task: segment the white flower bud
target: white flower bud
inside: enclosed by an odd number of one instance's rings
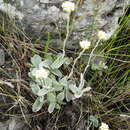
[[[86,49],[88,49],[90,47],[91,43],[91,42],[87,40],[84,40],[79,43],[81,48]]]
[[[100,128],[100,130],[109,130],[109,127],[106,123],[102,122]]]
[[[36,79],[43,78],[47,78],[49,74],[49,71],[41,67],[40,69],[39,67],[39,69],[35,71],[35,75]]]
[[[67,1],[63,3],[62,6],[63,10],[68,13],[70,13],[74,11],[75,9],[75,4],[69,1]]]
[[[98,34],[98,38],[101,40],[108,40],[110,36],[106,33],[103,31],[99,31]]]

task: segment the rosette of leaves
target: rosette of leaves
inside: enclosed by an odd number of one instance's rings
[[[32,91],[37,97],[32,107],[33,112],[36,112],[40,110],[44,104],[48,104],[48,112],[51,113],[53,112],[55,108],[60,110],[60,106],[66,102],[63,101],[67,101],[68,102],[76,98],[79,98],[84,95],[83,94],[91,89],[90,87],[84,88],[84,79],[82,73],[81,75],[79,87],[77,87],[75,81],[72,81],[68,76],[64,76],[60,70],[60,69],[62,66],[63,65],[67,65],[70,61],[68,60],[70,59],[63,56],[65,55],[61,54],[58,54],[56,57],[48,56],[43,62],[42,59],[39,55],[34,55],[31,59],[32,66],[31,66],[29,74],[29,78],[30,76],[32,80],[30,83],[30,84]],[[34,72],[35,72],[40,69],[38,68],[44,68],[48,73],[49,71],[49,75],[45,76],[42,77],[40,73],[40,78],[38,78],[39,76],[36,78]]]
[[[30,68],[29,77],[33,78],[30,84],[32,91],[37,97],[37,98],[34,103],[32,107],[33,112],[36,112],[40,110],[44,104],[49,104],[48,108],[48,112],[51,113],[53,112],[55,108],[60,109],[60,105],[64,103],[63,100],[65,99],[68,101],[72,99],[68,96],[72,96],[71,95],[67,87],[68,87],[68,77],[63,75],[59,69],[64,63],[65,65],[66,60],[68,60],[67,58],[63,58],[65,57],[61,54],[57,55],[59,56],[52,58],[54,57],[49,56],[48,58],[43,61],[39,55],[34,55],[31,59],[32,67]],[[38,69],[41,67],[42,67],[49,71],[49,76],[46,78],[42,78],[38,79],[33,75],[33,71]]]

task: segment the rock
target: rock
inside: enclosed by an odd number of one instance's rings
[[[40,3],[49,3],[49,0],[40,0]]]
[[[5,3],[9,6],[3,6],[3,0],[0,0],[0,10],[7,13],[7,7],[10,7],[10,9],[12,13],[8,14],[9,15],[17,17],[22,25],[23,28],[29,36],[33,38],[37,36],[39,37],[43,37],[42,41],[47,39],[46,34],[49,32],[56,35],[54,37],[50,37],[54,40],[59,38],[59,33],[63,34],[63,36],[65,35],[66,23],[66,15],[63,11],[61,7],[61,5],[64,0],[15,0],[11,0],[7,3]],[[75,16],[76,16],[73,25],[74,23],[74,29],[70,39],[69,40],[68,48],[75,48],[75,47],[80,40],[88,38],[94,42],[98,39],[95,35],[99,29],[100,29],[112,35],[118,27],[118,22],[119,18],[123,15],[124,10],[130,3],[130,1],[126,0],[100,0],[96,1],[90,0],[84,0],[79,6],[79,8],[74,12]],[[72,1],[76,2],[76,0]],[[65,37],[61,38],[64,39]]]
[[[4,65],[5,61],[5,53],[3,49],[0,49],[0,66]]]
[[[25,122],[19,119],[13,118],[6,121],[2,122],[0,122],[0,130],[29,130],[29,128],[25,123]]]

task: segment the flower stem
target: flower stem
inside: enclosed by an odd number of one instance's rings
[[[71,71],[69,75],[69,79],[73,74],[73,73],[75,66],[77,62],[83,54],[85,51],[85,49],[83,49],[79,54],[78,56],[74,61]]]
[[[94,52],[98,45],[99,45],[100,41],[101,40],[98,40],[95,46],[91,52],[90,55],[87,65],[84,70],[83,75],[84,77],[86,70],[87,72],[87,70],[89,66]]]
[[[67,30],[66,37],[64,40],[63,45],[63,56],[65,56],[65,49],[66,43],[69,37],[69,30],[70,18],[70,13],[67,15],[69,15],[67,21],[66,32]]]

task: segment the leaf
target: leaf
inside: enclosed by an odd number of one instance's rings
[[[61,85],[66,86],[68,85],[68,81],[67,83],[68,77],[66,76],[62,78],[59,82]]]
[[[63,87],[60,83],[53,79],[53,87],[55,91],[60,91],[64,88]]]
[[[35,112],[39,111],[42,107],[45,102],[43,97],[41,98],[42,97],[38,97],[35,101],[32,107],[32,111]]]
[[[38,55],[34,55],[31,59],[31,63],[36,67],[38,67],[41,62],[42,61],[40,56]]]
[[[54,93],[48,93],[47,98],[50,103],[55,103],[56,101],[56,97]]]
[[[34,78],[35,80],[35,74],[37,70],[37,68],[31,68],[30,71],[29,76],[33,79]]]
[[[65,58],[65,65],[68,65],[66,66],[70,65],[73,60],[72,58],[67,58],[69,57]]]
[[[51,68],[53,69],[57,69],[61,67],[65,61],[65,59],[63,55],[64,54],[60,54],[56,60],[52,63]]]
[[[40,89],[40,87],[36,84],[30,84],[31,88],[33,93],[37,95]]]
[[[79,90],[78,89],[75,84],[71,84],[70,83],[69,88],[73,93],[75,93]]]
[[[75,93],[74,94],[75,99],[76,98],[81,98],[79,97],[83,96],[83,91],[79,90]]]
[[[39,64],[39,67],[44,67],[49,69],[53,61],[51,59],[47,59],[43,61]]]
[[[40,102],[43,102],[44,100],[44,96],[40,96],[39,99]]]
[[[87,92],[91,90],[91,87],[87,87],[82,90],[84,92],[82,93]]]
[[[49,103],[48,112],[51,113],[55,110],[54,109],[56,104],[55,103],[51,103],[50,105]]]
[[[59,103],[63,101],[64,99],[64,95],[65,97],[64,92],[65,91],[62,92],[57,95],[57,99]]]
[[[46,95],[49,91],[47,89],[43,88],[42,89],[41,88],[37,94],[38,96],[42,96]]]
[[[97,118],[95,116],[91,115],[89,118],[89,119],[97,129],[98,125],[99,127],[99,122]]]
[[[67,102],[71,101],[73,97],[73,95],[68,91],[70,90],[66,90],[66,94],[65,97]]]
[[[57,69],[53,69],[49,71],[52,71],[50,72],[59,77],[62,77],[62,73]]]
[[[44,82],[45,86],[50,87],[52,87],[52,79],[48,78],[47,78],[43,80],[45,81]]]

